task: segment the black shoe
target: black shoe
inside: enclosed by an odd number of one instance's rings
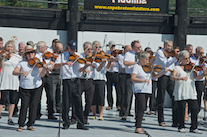
[[[57,120],[57,118],[52,115],[47,117],[49,118],[47,119],[53,120]]]
[[[67,130],[69,127],[70,126],[65,125],[61,128]]]
[[[41,114],[36,116],[36,120],[40,120],[40,117],[43,115]]]
[[[131,114],[129,114],[127,115],[133,117],[133,115]]]
[[[82,127],[77,127],[77,129],[88,130],[89,130],[89,128],[84,126]]]
[[[126,118],[121,118],[122,121],[126,121]]]
[[[14,125],[14,123],[12,119],[8,119],[8,125]]]

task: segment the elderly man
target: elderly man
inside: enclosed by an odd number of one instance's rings
[[[45,88],[47,100],[48,115],[48,119],[56,120],[57,118],[53,116],[54,111],[53,108],[54,108],[53,106],[55,101],[53,95],[53,91],[52,78],[50,74],[51,74],[50,70],[49,72],[47,72],[45,76],[42,78],[43,82],[43,87]],[[38,53],[37,51],[36,56],[42,63],[42,61],[46,63],[48,66],[49,64],[49,69],[51,69],[52,70],[54,66],[54,62],[50,59],[52,58],[46,58],[44,55],[44,54],[47,50],[47,46],[45,42],[43,41],[39,41],[37,44]],[[38,120],[41,115],[40,110],[40,109],[39,107],[38,116],[37,114],[37,118]]]
[[[130,109],[132,101],[133,92],[132,90],[132,86],[131,75],[134,63],[135,64],[137,64],[138,60],[138,55],[137,55],[141,50],[141,46],[139,41],[136,40],[131,43],[132,50],[128,52],[126,52],[124,59],[125,71],[126,75],[125,80],[125,90],[123,94],[124,97],[122,101],[123,101],[123,105],[121,109],[122,120],[126,121],[128,115],[129,116],[133,116],[130,113]]]

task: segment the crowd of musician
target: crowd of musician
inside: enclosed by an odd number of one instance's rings
[[[16,50],[14,41],[8,40],[3,47],[3,40],[0,36],[0,66],[1,70],[0,79],[0,114],[4,106],[8,111],[8,124],[13,125],[12,115],[19,115],[17,131],[22,132],[26,124],[28,130],[35,131],[33,125],[35,121],[41,118],[41,99],[43,87],[46,91],[48,119],[57,120],[53,113],[60,113],[62,116],[63,124],[62,129],[68,129],[71,124],[77,123],[77,129],[88,130],[89,119],[93,120],[97,119],[101,121],[104,120],[103,113],[105,106],[105,84],[107,89],[106,95],[108,104],[106,111],[112,110],[114,105],[118,111],[122,121],[126,121],[128,116],[133,116],[131,110],[133,93],[135,98],[135,133],[144,134],[146,133],[142,126],[143,117],[144,113],[147,109],[147,103],[149,99],[149,111],[145,113],[151,116],[152,112],[158,117],[158,126],[166,127],[163,108],[164,107],[165,93],[167,91],[172,101],[172,127],[178,127],[178,132],[185,133],[185,121],[189,121],[189,113],[191,113],[191,126],[188,132],[203,134],[198,128],[198,123],[199,113],[201,109],[202,97],[204,101],[204,110],[207,110],[206,94],[203,95],[205,88],[205,77],[207,74],[207,59],[204,55],[204,49],[199,46],[195,48],[195,53],[192,45],[188,44],[184,50],[180,51],[179,47],[173,47],[173,42],[168,39],[164,40],[164,44],[154,53],[150,47],[146,47],[143,52],[140,41],[138,40],[131,41],[131,45],[125,45],[119,48],[114,41],[110,41],[107,46],[109,50],[104,53],[101,49],[102,47],[99,41],[88,42],[87,40],[83,45],[84,52],[80,53],[76,53],[77,45],[76,41],[70,40],[64,49],[62,43],[57,39],[52,40],[52,46],[48,48],[44,41],[40,41],[35,44],[31,41],[18,43],[18,50]],[[113,86],[114,84],[116,95],[116,103],[113,98]],[[84,109],[82,102],[82,94],[84,94],[85,102]],[[25,123],[27,116],[27,109],[29,114],[27,123]],[[72,108],[71,116],[69,116],[69,109]],[[20,109],[18,109],[18,103],[20,99]],[[88,115],[92,110],[92,116]]]

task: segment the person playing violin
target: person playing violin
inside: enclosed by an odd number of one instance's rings
[[[191,114],[191,123],[190,132],[197,133],[201,134],[202,132],[197,129],[197,124],[198,126],[197,119],[197,115],[199,111],[199,107],[197,99],[197,95],[196,88],[195,84],[194,79],[198,80],[202,78],[203,78],[203,76],[207,74],[207,72],[205,71],[199,74],[198,74],[194,71],[188,70],[187,67],[190,62],[190,55],[188,51],[186,50],[182,50],[179,55],[179,59],[181,62],[181,64],[177,66],[176,66],[171,75],[171,80],[175,81],[175,85],[173,94],[174,98],[178,105],[179,114],[179,118],[178,120],[179,122],[178,131],[182,133],[185,133],[185,128],[184,124],[185,124],[184,120],[185,112],[185,104],[187,101]]]
[[[47,48],[47,52],[48,51],[52,53],[55,53],[56,49],[56,43],[57,43],[61,42],[59,40],[55,38],[55,39],[52,40],[52,44],[51,47]]]
[[[94,81],[94,85],[95,87],[93,99],[91,109],[93,114],[94,115],[89,118],[92,120],[96,119],[96,106],[100,107],[99,108],[99,116],[98,120],[104,120],[103,115],[104,108],[105,102],[105,83],[106,85],[105,78],[105,71],[107,66],[109,69],[110,64],[108,63],[106,58],[102,58],[100,63],[94,61],[93,64],[97,67],[94,70],[94,75],[92,77]],[[95,41],[92,43],[93,53],[93,54],[102,52],[101,51],[101,45],[99,41]]]
[[[152,94],[149,94],[149,97],[147,97],[147,103],[149,98],[150,99],[149,104],[149,109],[151,109],[147,112],[146,113],[146,114],[151,115],[152,111],[155,111],[155,114],[158,115],[157,108],[156,100],[157,100],[156,96],[157,92],[156,94],[157,88],[157,83],[158,79],[153,79],[152,77]],[[150,47],[147,47],[143,50],[146,51],[149,53],[150,53],[149,62],[150,64],[155,65],[157,65],[154,63],[156,63],[155,59],[154,54],[151,49]]]
[[[80,73],[81,75],[80,74],[81,84],[81,93],[82,95],[84,91],[85,93],[85,103],[84,116],[84,120],[85,124],[89,124],[88,121],[88,116],[90,112],[93,99],[94,92],[95,86],[94,87],[93,77],[95,74],[94,70],[96,69],[91,66],[88,67],[83,69],[84,70]],[[92,43],[87,41],[83,44],[83,46],[84,52],[82,53],[81,54],[82,57],[86,59],[88,57],[92,55]],[[80,64],[81,67],[85,66],[83,65],[85,64]],[[93,62],[92,63],[93,65]]]
[[[56,120],[57,118],[53,116],[54,112],[55,112],[54,107],[55,109],[54,105],[56,101],[55,99],[54,101],[53,86],[52,76],[50,75],[51,73],[52,72],[47,70],[46,73],[46,75],[42,78],[43,82],[43,87],[45,88],[47,100],[48,119]],[[39,62],[43,62],[47,64],[48,65],[48,69],[52,70],[54,67],[54,63],[51,58],[45,58],[47,57],[43,54],[47,51],[47,46],[45,42],[43,41],[39,41],[37,44],[37,49],[38,51],[35,56],[36,57],[41,61]],[[42,114],[41,113],[41,104],[38,108],[37,119],[41,119],[40,118]]]
[[[123,101],[123,105],[121,109],[121,113],[122,119],[120,119],[126,121],[128,115],[129,116],[133,116],[130,112],[132,102],[132,98],[133,94],[132,87],[131,75],[133,67],[133,65],[137,63],[138,61],[138,55],[141,50],[141,45],[139,41],[137,40],[133,40],[131,44],[132,50],[126,53],[125,54],[124,61],[126,77],[125,78],[125,89],[123,95],[124,96]]]
[[[118,74],[119,72],[119,83],[120,87],[118,88],[120,88],[120,92],[121,96],[120,95],[121,104],[120,109],[121,109],[123,105],[122,101],[124,98],[123,93],[124,95],[125,87],[125,79],[126,75],[125,71],[124,58],[126,53],[132,50],[131,45],[127,45],[122,48],[124,48],[124,52],[123,53],[118,55],[117,57],[118,61],[119,69]],[[122,116],[121,111],[119,111],[119,115]]]
[[[0,115],[4,104],[6,103],[7,95],[9,94],[10,101],[9,104],[8,125],[13,124],[15,123],[11,120],[13,113],[15,105],[17,91],[19,87],[19,80],[17,76],[13,76],[12,73],[12,72],[18,63],[18,62],[22,60],[22,57],[14,53],[16,53],[15,45],[14,41],[10,40],[8,41],[7,41],[4,48],[5,51],[6,52],[1,54],[0,63],[1,72],[0,83],[0,92],[1,96],[0,101]],[[10,58],[4,58],[9,55]]]
[[[153,78],[155,79],[161,76],[166,72],[169,70],[166,67],[162,73],[156,74],[154,72],[146,73],[142,67],[144,67],[148,62],[150,55],[147,51],[143,51],[139,53],[138,58],[139,60],[137,64],[133,65],[133,68],[131,76],[131,80],[133,83],[132,87],[134,95],[135,95],[135,106],[136,120],[135,127],[136,125],[135,133],[145,134],[145,131],[141,128],[144,111],[146,110],[147,101],[146,100],[147,95],[152,93],[152,83],[151,78]]]
[[[50,74],[51,79],[52,77],[53,93],[53,110],[56,110],[57,113],[60,113],[60,81],[59,77],[60,73],[60,69],[53,69],[51,73]],[[59,55],[59,52],[60,54],[63,50],[63,46],[61,42],[56,40],[52,45],[55,45],[54,48],[55,49],[53,54],[55,54]],[[57,59],[53,58],[52,57],[52,61],[54,61]]]
[[[3,39],[4,38],[0,37],[0,50],[4,49],[3,48]]]
[[[189,44],[186,45],[186,50],[190,53],[190,57],[194,57],[195,55],[193,52],[193,45]]]
[[[170,80],[170,72],[168,71],[162,76],[158,79],[158,85],[157,98],[158,116],[158,120],[159,126],[166,126],[165,122],[164,121],[164,117],[163,110],[165,97],[165,93],[166,89],[169,95],[172,100],[172,116],[173,122],[172,126],[177,126],[178,122],[177,119],[178,119],[176,114],[177,108],[176,102],[175,104],[174,102],[173,95],[174,85],[174,81]],[[162,68],[168,68],[171,70],[173,70],[177,61],[177,59],[176,57],[172,57],[164,54],[166,52],[170,52],[173,47],[173,42],[169,39],[165,39],[164,42],[164,47],[158,50],[155,56],[155,58],[156,64],[161,65]],[[177,53],[176,56],[178,56]]]
[[[23,55],[24,56],[24,60],[20,61],[17,65],[12,74],[16,76],[20,76],[20,83],[19,88],[20,86],[20,91],[19,95],[21,99],[21,105],[19,117],[18,121],[19,127],[17,130],[18,131],[23,131],[23,129],[27,115],[27,110],[29,107],[29,115],[27,124],[27,130],[35,131],[35,129],[32,125],[34,124],[36,117],[38,105],[40,101],[41,97],[42,90],[43,86],[42,85],[43,83],[41,77],[44,77],[46,73],[46,71],[47,65],[45,64],[44,63],[42,68],[34,67],[29,65],[29,61],[35,57],[36,51],[31,45],[27,45],[25,48],[25,51]]]
[[[203,65],[204,69],[205,67],[206,69],[207,65],[205,62],[202,62],[198,61],[204,57],[204,50],[201,46],[197,46],[199,47],[196,47],[196,51],[195,56],[191,57],[190,58],[190,62],[193,63],[198,66],[199,65]],[[195,84],[197,93],[197,98],[198,100],[199,112],[201,108],[201,102],[202,94],[204,90],[204,82],[205,78],[203,77],[200,79],[195,80]],[[203,69],[202,71],[198,71],[197,74],[199,75],[203,73]]]
[[[112,93],[113,91],[113,87],[112,85],[114,84],[116,92],[116,104],[117,110],[120,110],[121,109],[120,105],[121,107],[121,95],[119,85],[120,87],[119,82],[119,77],[118,73],[119,67],[118,62],[115,61],[111,59],[109,60],[110,66],[111,67],[107,70],[106,74],[107,82],[107,94],[108,108],[107,106],[106,110],[111,110],[113,107],[113,97]],[[109,41],[108,45],[110,49],[110,50],[105,53],[108,54],[109,54],[114,58],[115,57],[110,54],[116,49],[115,48],[115,42],[113,41]]]
[[[74,62],[70,60],[69,59],[70,56],[77,56],[82,57],[81,55],[76,52],[77,46],[77,45],[76,41],[72,40],[70,40],[68,46],[67,44],[68,51],[66,51],[59,55],[55,62],[56,64],[60,64],[62,59],[62,63],[66,63],[67,65],[62,66],[63,76],[62,74],[63,84],[63,93],[62,112],[62,118],[64,123],[63,124],[63,129],[68,129],[70,125],[70,123],[68,115],[71,102],[70,98],[71,99],[73,99],[75,107],[75,112],[76,118],[78,122],[77,125],[77,129],[89,130],[89,128],[85,127],[83,112],[82,104],[81,99],[81,82],[80,78],[81,72],[87,68],[91,63],[87,61],[85,65],[82,67],[78,61]],[[61,68],[60,67],[61,65],[55,65],[55,69]]]

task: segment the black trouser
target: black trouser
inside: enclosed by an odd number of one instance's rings
[[[94,83],[92,79],[81,79],[81,83],[82,93],[85,92],[85,105],[84,116],[84,120],[87,121],[89,113],[90,113],[92,101],[93,101],[94,92],[95,88]]]
[[[29,115],[27,125],[28,127],[33,125],[35,121],[37,112],[38,105],[40,101],[41,97],[42,91],[43,86],[38,87],[40,88],[32,89],[26,89],[20,88],[19,97],[20,95],[21,101],[21,105],[19,117],[18,122],[19,126],[22,126],[23,127],[26,120],[28,106],[29,108]]]
[[[1,104],[2,105],[6,103],[7,97],[9,94],[9,101],[10,99],[9,103],[11,104],[15,104],[16,100],[16,98],[17,90],[1,90],[0,94],[1,93],[0,105]]]
[[[147,99],[146,102],[148,102],[148,98],[150,98],[149,107],[151,112],[152,111],[156,111],[157,110],[156,101],[157,101],[156,96],[157,82],[157,81],[152,80],[152,94],[147,95]]]
[[[131,75],[130,74],[126,74],[125,81],[125,90],[123,94],[123,100],[122,98],[123,104],[123,105],[121,109],[121,112],[122,116],[128,116],[128,114],[129,114],[132,102],[132,98],[133,94],[132,87]]]
[[[60,82],[59,75],[55,74],[51,74],[52,79],[53,91],[53,101],[54,99],[53,104],[53,110],[60,110]]]
[[[113,105],[113,97],[112,95],[113,87],[112,88],[113,82],[116,90],[116,107],[121,106],[121,100],[120,102],[121,95],[119,87],[119,76],[118,72],[108,72],[106,73],[107,83],[107,98],[108,104],[111,108]]]
[[[135,96],[135,109],[136,115],[135,113],[136,117],[136,122],[135,124],[136,128],[141,128],[143,115],[144,115],[144,112],[146,108],[146,102],[147,104],[146,100],[146,96],[150,96],[149,95],[142,93],[136,93]]]
[[[46,76],[42,78],[43,82],[43,87],[45,88],[47,100],[48,115],[48,116],[52,116],[55,111],[54,109],[54,105],[56,101],[55,102],[53,95],[54,97],[53,90],[53,79],[51,75],[48,76]]]
[[[170,76],[166,76],[165,75],[161,76],[158,80],[158,87],[157,98],[158,114],[158,121],[159,123],[164,122],[164,117],[163,110],[165,97],[165,93],[166,89],[168,93],[169,94],[171,99],[172,99],[172,114],[173,124],[177,124],[178,123],[177,108],[178,107],[176,102],[174,102],[173,92],[174,90],[174,86],[175,82],[171,80],[170,81]]]
[[[105,104],[105,84],[106,84],[105,80],[94,80],[95,89],[94,94],[92,105],[100,106],[104,106]]]
[[[197,115],[199,111],[198,103],[197,100],[182,100],[180,101],[176,101],[178,105],[179,115],[178,119],[179,123],[179,129],[184,128],[185,128],[185,123],[184,116],[185,118],[185,113],[186,101],[188,104],[188,106],[191,112],[191,125],[190,129],[192,130],[197,129]]]
[[[204,91],[204,82],[202,81],[195,81],[195,83],[197,94],[197,98],[199,110],[200,112],[201,106],[201,102],[202,94]]]
[[[123,105],[124,105],[122,99],[123,101],[123,95],[125,91],[125,80],[126,74],[124,73],[119,73],[119,78],[120,92],[120,102],[121,106],[120,106],[122,109]],[[120,112],[121,112],[121,111],[120,110]]]
[[[62,112],[62,116],[65,126],[69,126],[70,124],[69,117],[68,115],[71,104],[70,100],[71,100],[72,97],[74,102],[75,107],[75,111],[77,122],[78,120],[78,127],[83,127],[84,125],[83,111],[81,99],[81,83],[80,79],[64,79],[63,82],[63,105],[62,103],[63,108]]]

